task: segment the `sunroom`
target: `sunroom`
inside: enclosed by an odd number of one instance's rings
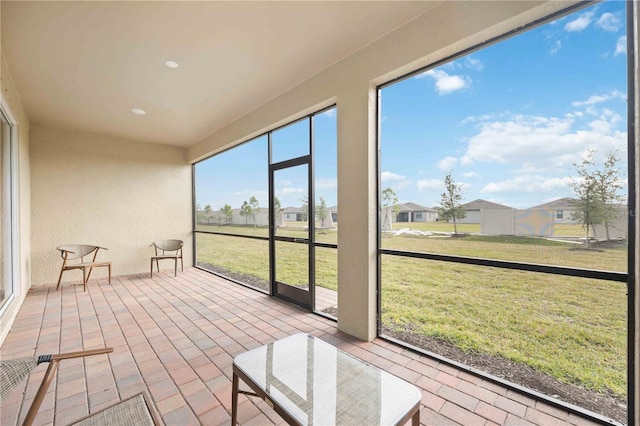
[[[299,332],[308,333],[419,387],[422,424],[637,424],[637,259],[638,5],[634,2],[470,2],[466,1],[350,2],[63,2],[1,1],[2,267],[0,351],[1,359],[111,346],[113,354],[62,366],[36,417],[36,424],[67,423],[144,390],[165,424],[229,424],[230,417],[231,364],[238,354]],[[105,269],[95,269],[84,292],[81,274],[66,273],[56,291],[62,260],[56,246],[89,243],[108,248],[99,257],[112,263],[111,285]],[[22,423],[42,371],[21,384],[1,405],[1,424]],[[150,243],[168,239],[183,240],[184,271],[163,265],[149,277]],[[240,423],[280,425],[283,421],[265,402],[240,396]],[[390,217],[407,202],[434,213],[406,223]],[[506,208],[483,208],[466,215],[460,205],[475,199]],[[596,177],[609,198],[593,199]],[[569,200],[562,212],[537,207]]]

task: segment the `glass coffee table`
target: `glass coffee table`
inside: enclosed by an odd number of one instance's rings
[[[420,425],[420,410],[421,392],[416,386],[360,360],[319,339],[304,333],[299,333],[238,355],[233,361],[232,426],[237,423],[238,393],[256,396],[266,400],[287,423],[297,425],[401,425],[411,419],[413,426]],[[239,390],[239,379],[246,383],[253,392]]]

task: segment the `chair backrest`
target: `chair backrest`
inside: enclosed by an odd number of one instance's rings
[[[183,240],[169,239],[167,240],[163,240],[154,242],[152,245],[163,251],[177,251],[181,249],[184,244]]]
[[[61,252],[62,259],[72,260],[76,259],[81,258],[88,255],[101,248],[102,247],[91,245],[64,245],[56,248]]]

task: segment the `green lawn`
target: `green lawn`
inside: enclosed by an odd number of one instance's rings
[[[480,352],[526,364],[566,382],[602,392],[610,390],[623,399],[626,393],[626,284],[619,283],[405,258],[385,254],[382,258],[382,315],[383,325],[400,330],[407,329],[451,342],[466,351]],[[382,247],[411,251],[418,251],[626,272],[626,247],[596,251],[574,250],[566,243],[535,238],[482,236],[474,235],[463,238],[421,237],[405,235],[387,236],[382,239]],[[197,234],[197,261],[208,263],[268,282],[268,242],[222,236]],[[279,265],[279,280],[292,283],[305,282],[307,270],[298,266],[305,263],[305,252],[296,244],[282,244],[279,251],[287,262]],[[332,249],[316,249],[317,285],[337,290],[336,266],[336,251]],[[221,227],[225,231],[238,231],[245,234],[266,235],[266,229],[247,227]],[[336,243],[336,231],[328,230],[317,234],[317,241]],[[301,228],[288,227],[280,230],[287,235],[305,237],[306,231]],[[436,231],[445,233],[447,224],[441,223]],[[473,224],[458,232],[473,232]]]
[[[626,395],[626,284],[535,273],[404,258],[386,255],[382,259],[382,321],[385,326],[401,331],[409,330],[450,342],[465,351],[484,353],[526,364],[566,382],[602,392],[609,389],[622,398]]]

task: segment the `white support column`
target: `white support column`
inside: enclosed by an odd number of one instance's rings
[[[339,213],[338,230],[338,303],[339,309],[338,326],[340,330],[364,340],[369,341],[376,337],[377,285],[377,175],[376,112],[376,96],[375,89],[364,86],[354,87],[338,98],[338,207]]]

